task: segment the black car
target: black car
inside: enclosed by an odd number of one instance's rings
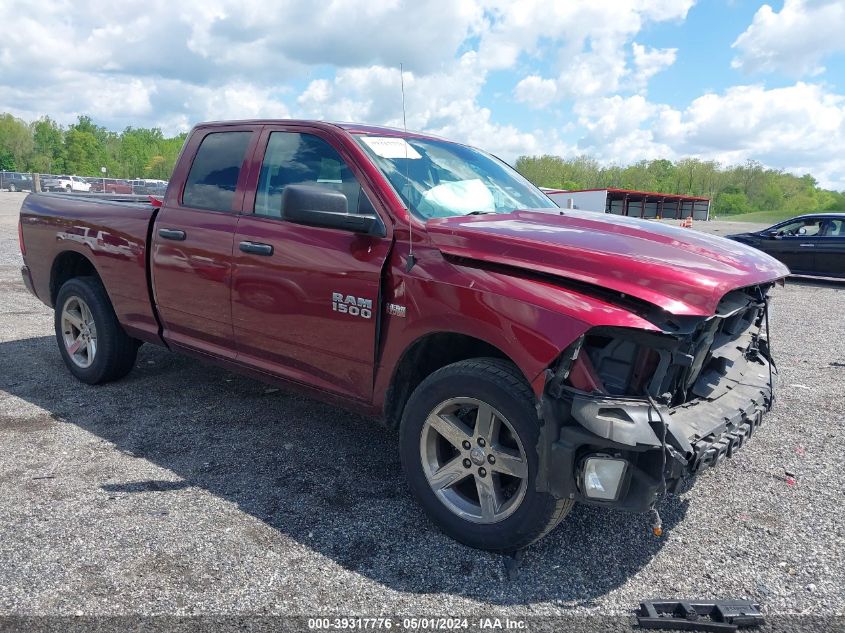
[[[793,274],[832,277],[845,277],[845,213],[826,213],[800,216],[780,223],[761,231],[725,236],[731,239],[756,247],[786,264]]]
[[[12,172],[4,172],[0,172],[0,189],[7,189],[12,192],[17,191],[33,191],[33,184],[32,175],[28,173]]]

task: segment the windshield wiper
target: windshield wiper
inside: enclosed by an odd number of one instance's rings
[[[497,213],[494,211],[472,211],[466,214],[467,215],[478,215],[493,214]]]

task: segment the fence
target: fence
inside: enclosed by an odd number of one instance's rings
[[[9,171],[0,171],[0,191],[57,191],[137,195],[163,195],[167,186],[167,181],[147,179],[122,179],[98,177],[84,177],[55,174],[32,173]]]

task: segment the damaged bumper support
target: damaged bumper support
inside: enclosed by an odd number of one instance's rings
[[[699,400],[671,409],[659,404],[659,413],[648,400],[574,393],[570,392],[558,399],[544,400],[544,435],[553,435],[541,441],[541,460],[545,462],[543,488],[555,496],[637,512],[648,510],[662,491],[674,492],[691,476],[730,457],[745,444],[762,422],[764,413],[771,408],[772,392],[769,385],[768,362],[763,360],[758,372],[748,373],[744,381],[714,400]],[[592,489],[586,475],[596,472],[593,467],[587,472],[590,458],[624,461],[625,465],[614,495],[608,498],[589,494]]]

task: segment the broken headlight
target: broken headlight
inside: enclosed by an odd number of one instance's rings
[[[578,339],[561,355],[552,384],[564,385],[589,393],[598,393],[620,396],[642,396],[647,389],[651,393],[660,393],[661,381],[651,384],[659,369],[664,372],[673,358],[672,349],[677,343],[671,337],[623,328],[594,328]]]

